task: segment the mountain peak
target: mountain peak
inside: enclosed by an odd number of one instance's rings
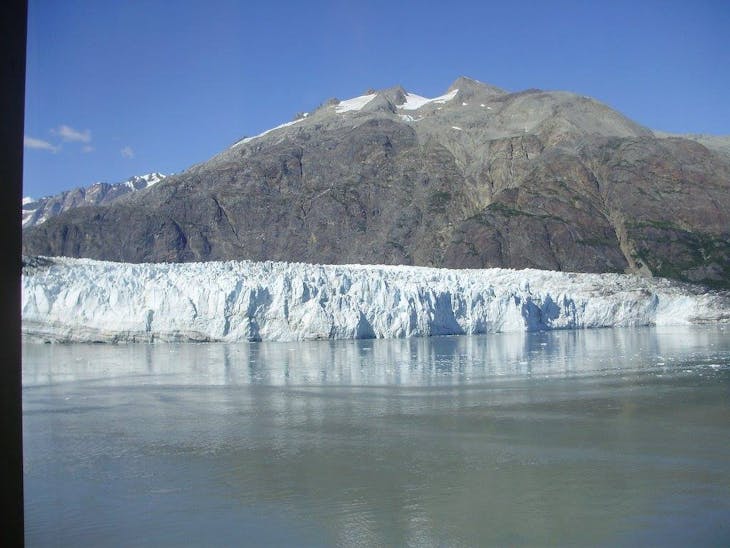
[[[459,76],[448,88],[447,92],[458,90],[460,95],[465,96],[463,97],[478,95],[501,95],[506,93],[506,91],[502,89],[465,76]]]
[[[241,140],[223,153],[145,191],[133,193],[135,184],[76,191],[24,206],[24,251],[33,255],[73,255],[106,260],[142,262],[245,260],[333,263],[407,264],[467,268],[540,268],[590,272],[628,272],[666,276],[729,288],[730,164],[718,153],[685,139],[661,139],[606,105],[573,93],[556,91],[510,93],[463,76],[453,83],[451,91],[437,97],[423,97],[398,86],[331,103],[308,116]],[[67,209],[55,219],[31,227],[62,208]],[[681,173],[682,200],[677,200],[677,174]],[[109,201],[125,192],[117,204]]]
[[[401,85],[397,85],[379,91],[378,93],[382,95],[390,101],[394,105],[400,105],[406,102],[406,96],[408,92]]]

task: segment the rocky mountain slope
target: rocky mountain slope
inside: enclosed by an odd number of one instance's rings
[[[664,132],[655,130],[654,133],[658,138],[683,138],[698,142],[709,149],[724,155],[730,160],[730,135],[718,135],[696,134],[680,134]]]
[[[24,198],[22,206],[22,224],[23,228],[34,226],[73,208],[92,205],[105,205],[128,193],[147,188],[164,179],[165,175],[156,172],[139,176],[134,176],[122,182],[113,184],[98,182],[84,188],[78,188],[36,200],[32,198]]]
[[[169,178],[149,189],[124,196],[109,206],[76,208],[24,232],[25,254],[61,255],[131,262],[196,261],[230,259],[277,260],[317,263],[376,263],[468,268],[503,267],[589,272],[628,272],[657,275],[722,287],[730,287],[730,158],[693,140],[658,136],[596,100],[570,93],[534,90],[512,93],[461,77],[442,96],[428,100],[396,86],[344,101],[329,100],[316,110],[258,136],[243,139],[210,160]]]

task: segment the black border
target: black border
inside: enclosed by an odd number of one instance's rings
[[[0,89],[0,110],[2,117],[0,124],[0,182],[2,193],[0,204],[0,240],[2,244],[0,254],[0,394],[0,422],[2,426],[3,447],[0,451],[0,502],[3,519],[0,529],[0,546],[24,546],[23,516],[23,475],[20,324],[21,304],[20,278],[21,272],[21,218],[25,84],[27,25],[27,0],[6,0],[0,3]]]

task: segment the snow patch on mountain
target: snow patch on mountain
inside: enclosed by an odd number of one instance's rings
[[[160,173],[154,172],[156,173],[151,173],[139,176],[136,176],[131,179],[134,181],[147,183],[146,184],[145,188],[152,186],[163,180],[165,177],[165,175]]]
[[[165,175],[156,172],[138,176],[134,176],[123,183],[124,185],[132,190],[140,190],[154,185],[164,179]]]
[[[369,94],[342,101],[335,106],[335,111],[338,113],[343,113],[353,111],[359,111],[377,96],[375,92],[374,94]]]
[[[730,298],[724,293],[706,291],[664,280],[614,274],[579,274],[533,270],[488,269],[484,270],[458,270],[400,266],[334,265],[242,261],[172,264],[129,264],[65,258],[27,258],[22,277],[22,330],[32,340],[65,341],[131,341],[186,340],[216,341],[387,338],[514,331],[621,326],[667,325],[730,321]]]
[[[242,144],[247,143],[253,140],[264,136],[276,130],[291,126],[301,121],[305,118],[300,118],[298,119],[284,123],[269,129],[255,136],[250,137],[246,137],[233,144],[230,148],[234,148]]]
[[[65,191],[56,195],[46,196],[37,200],[28,197],[23,199],[21,211],[23,227],[39,225],[50,218],[70,209],[91,205],[106,204],[128,193],[146,189],[165,179],[165,175],[158,172],[154,172],[132,177],[120,183],[111,184],[96,182],[87,187]]]
[[[48,215],[43,215],[36,218],[34,213],[36,209],[28,210],[23,209],[21,219],[21,226],[24,227],[34,224],[34,225],[41,224],[48,219]]]
[[[437,97],[429,99],[415,94],[407,93],[405,96],[406,101],[397,108],[407,110],[416,110],[428,104],[434,103],[435,104],[444,104],[454,98],[458,92],[457,88],[452,91]]]

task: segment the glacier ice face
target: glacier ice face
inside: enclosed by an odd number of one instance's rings
[[[533,330],[619,326],[668,325],[730,321],[730,298],[724,293],[705,291],[661,279],[649,279],[617,274],[579,274],[533,270],[488,269],[484,270],[456,270],[406,266],[332,265],[242,261],[172,264],[130,264],[66,258],[29,260],[22,276],[22,330],[28,340],[112,342],[170,340],[212,341],[386,338]]]

